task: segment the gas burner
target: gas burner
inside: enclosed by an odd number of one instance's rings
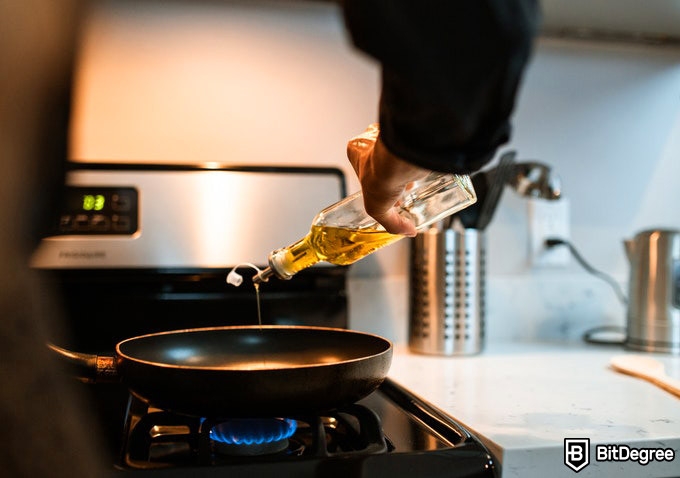
[[[201,417],[179,414],[153,407],[132,395],[128,397],[128,406],[124,423],[124,430],[117,469],[128,472],[182,468],[186,472],[171,476],[201,476],[257,478],[296,478],[300,476],[320,477],[331,476],[391,478],[411,477],[415,468],[429,477],[497,478],[496,463],[484,446],[461,425],[387,379],[379,389],[358,402],[319,414],[303,414],[282,418],[246,419],[239,417]]]
[[[143,469],[165,467],[171,465],[218,465],[253,462],[291,461],[303,456],[325,458],[334,456],[383,454],[392,450],[393,446],[384,435],[379,418],[374,412],[363,406],[354,404],[329,412],[324,416],[313,415],[290,418],[207,418],[176,414],[152,407],[131,395],[127,414],[123,462],[126,468]]]
[[[273,418],[244,418],[240,419],[230,419],[213,426],[209,433],[214,450],[220,454],[232,456],[251,456],[272,454],[281,452],[287,449],[289,445],[289,439],[295,432],[297,428],[297,422],[291,419]]]

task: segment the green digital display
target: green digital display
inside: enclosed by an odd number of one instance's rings
[[[134,234],[138,229],[138,191],[133,187],[87,186],[67,186],[65,193],[65,200],[55,228],[56,234]]]
[[[82,209],[85,211],[102,211],[104,208],[106,203],[106,199],[104,195],[100,194],[83,194],[82,197]]]

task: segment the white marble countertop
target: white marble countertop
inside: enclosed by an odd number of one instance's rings
[[[590,442],[590,463],[578,472],[578,477],[680,477],[680,398],[645,381],[613,371],[608,365],[612,356],[632,353],[616,347],[575,344],[511,344],[488,346],[481,355],[460,357],[442,357],[411,354],[405,346],[397,345],[389,377],[466,425],[482,439],[494,455],[501,459],[502,478],[572,477],[577,474],[564,464],[564,438],[588,438]],[[650,448],[673,449],[673,461],[653,461],[643,466],[637,461],[609,462],[596,460],[596,445],[626,445],[632,449]],[[660,354],[652,354],[666,365],[667,373],[680,379],[680,357]]]

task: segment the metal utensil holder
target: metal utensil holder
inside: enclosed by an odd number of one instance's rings
[[[485,293],[485,238],[483,230],[467,229],[461,231],[447,228],[434,227],[417,235],[412,241],[411,253],[409,343],[410,350],[417,353],[443,355],[469,355],[481,352],[484,344]]]

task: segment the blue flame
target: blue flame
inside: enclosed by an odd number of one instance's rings
[[[267,443],[278,442],[287,439],[295,433],[297,426],[297,421],[290,419],[232,419],[215,426],[211,429],[210,434],[211,438],[215,441],[229,444],[242,445],[259,445]]]

